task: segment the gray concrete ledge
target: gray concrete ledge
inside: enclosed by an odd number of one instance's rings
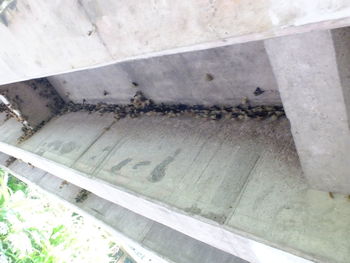
[[[16,161],[8,167],[4,167],[5,161],[9,156],[1,154],[0,161],[2,168],[8,170],[18,178],[55,196],[84,215],[91,217],[103,224],[121,241],[130,254],[135,254],[134,247],[137,252],[134,258],[138,258],[145,262],[167,263],[165,262],[184,263],[192,262],[195,263],[208,263],[212,262],[229,263],[244,263],[245,261],[180,233],[172,229],[150,220],[97,196],[92,193],[88,195],[87,199],[81,202],[76,202],[75,199],[82,189],[48,173],[37,168],[31,167],[25,163],[20,161]]]

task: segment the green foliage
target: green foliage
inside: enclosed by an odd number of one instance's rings
[[[14,192],[21,191],[25,193],[27,193],[27,185],[23,182],[19,180],[15,177],[13,176],[9,176],[8,180],[7,185],[9,189]]]
[[[43,231],[33,227],[14,228],[11,220],[20,223],[24,221],[18,212],[13,209],[21,204],[18,200],[14,200],[14,195],[19,192],[23,192],[23,195],[27,194],[28,187],[25,183],[10,175],[5,171],[0,169],[0,244],[0,263],[53,263],[58,262],[57,258],[50,254],[51,247],[57,246],[67,241],[67,235],[64,231],[64,226],[60,225],[52,229],[52,230],[48,239],[47,236]],[[28,246],[23,246],[26,242]]]
[[[95,226],[87,223],[84,217],[59,204],[48,196],[27,186],[26,184],[9,174],[4,170],[0,169],[0,263],[64,263],[97,262],[102,263],[117,262],[115,255],[116,244],[106,237],[108,235]]]

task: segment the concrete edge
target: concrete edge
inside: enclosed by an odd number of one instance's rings
[[[333,19],[301,25],[292,25],[277,29],[278,30],[271,30],[261,33],[255,33],[221,39],[219,40],[175,48],[169,49],[170,50],[157,51],[143,54],[122,59],[116,59],[111,62],[99,63],[93,65],[77,68],[79,69],[61,70],[63,71],[35,75],[28,77],[16,79],[15,81],[0,83],[2,85],[33,79],[41,78],[56,75],[74,72],[88,69],[92,69],[106,66],[121,62],[150,58],[159,56],[170,55],[178,53],[182,53],[202,50],[230,45],[262,40],[277,37],[285,36],[294,34],[305,33],[317,30],[326,30],[350,26],[350,18],[339,18],[337,19]]]
[[[128,244],[135,247],[139,250],[145,254],[149,254],[157,260],[156,263],[177,263],[167,258],[166,259],[161,255],[155,252],[150,250],[146,247],[123,234],[116,230],[112,227],[98,218],[85,211],[85,210],[75,205],[55,194],[42,187],[16,172],[12,171],[10,168],[0,164],[0,168],[7,171],[14,176],[27,184],[31,187],[39,189],[55,199],[59,202],[63,204],[71,209],[76,211],[83,216],[93,221],[97,224],[102,226],[114,235],[119,240],[123,243]],[[123,249],[128,253],[135,258],[138,258],[133,250],[128,246],[123,246]]]
[[[4,153],[22,160],[60,178],[85,189],[100,197],[152,220],[167,226],[193,238],[253,263],[264,263],[271,262],[272,258],[276,262],[305,263],[320,262],[313,257],[292,249],[281,248],[274,244],[241,230],[224,226],[205,218],[195,215],[186,214],[185,212],[155,200],[148,198],[111,184],[97,178],[92,177],[75,170],[14,146],[0,142],[0,150]]]

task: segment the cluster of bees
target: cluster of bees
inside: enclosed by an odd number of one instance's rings
[[[81,203],[85,201],[88,197],[91,192],[88,191],[84,189],[83,189],[79,191],[75,198],[75,202],[77,203]]]
[[[60,113],[60,115],[70,112],[84,111],[89,113],[96,112],[101,114],[108,113],[114,113],[116,119],[119,119],[127,117],[135,118],[143,115],[150,116],[159,116],[176,117],[184,115],[192,116],[196,118],[202,118],[210,120],[233,119],[242,120],[254,118],[255,119],[267,119],[276,120],[280,117],[285,115],[284,111],[282,106],[251,106],[246,98],[242,99],[241,104],[235,107],[221,106],[185,105],[187,104],[166,104],[162,103],[158,104],[147,98],[142,92],[138,91],[128,105],[108,104],[104,103],[92,104],[85,103],[85,99],[82,103],[75,103],[71,102],[67,103]]]
[[[17,141],[19,143],[21,143],[29,138],[33,135],[46,124],[49,120],[45,121],[42,121],[40,124],[33,128],[33,127],[27,125],[23,125],[22,129],[23,135],[18,138]]]
[[[0,113],[4,113],[2,112],[6,113],[6,119],[4,120],[7,120],[11,118],[12,117],[18,118],[17,117],[17,115],[12,112],[8,107],[6,104],[2,103],[0,103]]]
[[[46,105],[54,115],[60,114],[60,110],[61,110],[65,103],[64,102],[57,92],[52,86],[48,80],[44,78],[40,78],[42,79],[38,79],[31,81],[28,82],[29,86],[38,93],[38,95],[47,100],[48,102]]]
[[[8,167],[17,160],[17,158],[10,156],[5,162],[5,166]]]
[[[197,105],[175,104],[166,104],[162,103],[158,104],[149,99],[141,92],[137,91],[133,98],[131,99],[129,104],[125,105],[101,103],[93,104],[86,103],[85,98],[82,103],[78,103],[70,102],[63,104],[62,100],[56,100],[54,109],[58,109],[55,115],[62,115],[71,112],[80,112],[99,113],[102,115],[105,113],[114,113],[114,118],[118,120],[125,117],[136,118],[144,115],[149,116],[155,116],[178,117],[183,115],[215,121],[223,119],[241,120],[254,119],[265,119],[276,120],[285,114],[282,106],[251,106],[247,98],[243,98],[240,105],[234,107],[232,106],[211,106]],[[34,127],[22,126],[23,135],[18,140],[19,144],[30,137],[37,131],[44,126],[47,121],[43,121],[38,126]],[[53,94],[43,94],[45,97]],[[7,107],[4,106],[5,111]]]

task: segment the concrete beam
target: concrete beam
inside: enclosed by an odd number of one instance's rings
[[[209,263],[213,262],[228,263],[247,263],[245,261],[208,245],[158,223],[134,213],[126,209],[108,201],[90,192],[86,199],[77,202],[76,197],[82,189],[40,169],[32,167],[22,161],[17,160],[7,167],[5,167],[7,155],[0,153],[0,166],[25,182],[35,187],[38,187],[62,201],[67,205],[85,216],[92,218],[109,229],[121,243],[124,249],[135,258],[142,262],[157,263],[186,263],[190,262],[197,263]],[[173,253],[176,251],[181,251],[181,253]]]
[[[0,76],[0,84],[35,78],[87,68],[96,67],[126,60],[171,54],[240,43],[313,30],[341,27],[350,25],[349,13],[350,3],[345,0],[318,0],[283,2],[277,0],[271,1],[187,1],[180,3],[168,0],[158,2],[153,0],[120,2],[111,0],[101,1],[72,0],[51,1],[39,0],[34,2],[29,0],[18,1],[8,0],[3,2],[0,8],[0,33],[1,37]]]
[[[266,40],[265,44],[279,87],[284,107],[291,124],[291,128],[304,173],[310,184],[314,188],[331,192],[350,193],[350,174],[349,165],[350,145],[349,116],[350,86],[350,72],[349,68],[350,58],[350,30],[346,28],[333,31],[316,32]]]
[[[251,105],[282,105],[276,81],[262,41],[248,43],[204,50],[125,62],[94,69],[86,70],[53,76],[47,78],[63,98],[82,104],[84,98],[87,103],[96,103],[101,102],[123,104],[128,103],[136,91],[140,91],[157,103],[175,103],[211,105],[239,105],[244,97],[248,98]],[[254,94],[258,86],[264,92]]]

